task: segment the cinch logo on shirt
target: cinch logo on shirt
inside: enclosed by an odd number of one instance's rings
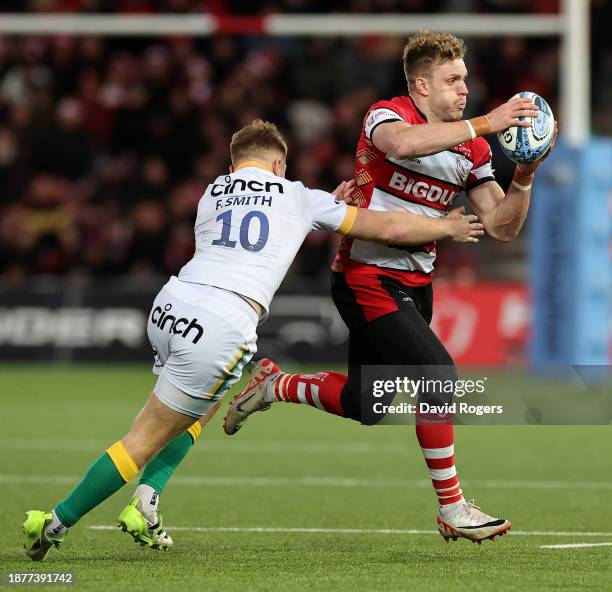
[[[167,313],[172,309],[172,304],[168,303],[163,309],[159,306],[155,307],[151,314],[151,322],[161,330],[166,330],[166,325],[168,325],[168,332],[180,335],[185,339],[192,330],[196,331],[195,336],[192,340],[193,345],[197,343],[204,333],[204,329],[195,318],[190,320],[183,317],[179,318]]]
[[[227,183],[215,183],[211,189],[211,195],[217,197],[221,195],[233,193],[237,191],[244,192],[248,190],[254,192],[271,192],[273,187],[279,193],[284,193],[282,183],[269,181],[263,182],[255,180],[246,180],[238,178],[232,179],[229,175],[225,177]]]
[[[415,179],[394,171],[389,181],[389,187],[413,196],[419,199],[425,200],[433,203],[438,202],[444,206],[448,206],[459,192],[441,188],[423,181],[419,181],[415,182]]]

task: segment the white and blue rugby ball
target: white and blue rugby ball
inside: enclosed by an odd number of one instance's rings
[[[555,120],[551,109],[547,102],[538,94],[527,91],[522,91],[511,98],[530,98],[539,107],[538,116],[532,120],[532,128],[515,126],[498,133],[498,140],[505,155],[514,162],[523,164],[535,162],[545,154],[553,139],[555,128]],[[521,120],[528,119],[521,116]]]

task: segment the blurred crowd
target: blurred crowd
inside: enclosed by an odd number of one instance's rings
[[[0,10],[11,11],[63,12],[70,11],[140,13],[167,12],[215,12],[219,13],[244,14],[279,12],[287,13],[364,12],[380,13],[415,12],[516,12],[520,11],[541,12],[557,12],[560,0],[3,0]]]
[[[330,39],[285,39],[232,37],[133,39],[53,36],[0,39],[0,281],[19,283],[32,274],[74,274],[104,276],[123,273],[162,274],[175,273],[193,254],[193,223],[199,198],[207,184],[229,166],[228,145],[232,132],[257,117],[275,121],[289,139],[289,178],[301,180],[307,186],[332,190],[341,180],[352,177],[354,151],[364,113],[375,100],[406,93],[400,57],[404,40],[392,38]],[[469,115],[484,113],[522,88],[542,93],[556,110],[558,45],[556,41],[509,38],[468,40]],[[499,271],[498,244],[486,240],[481,249],[444,245],[440,251],[442,272],[481,275]],[[325,232],[312,232],[292,271],[307,276],[326,276],[336,239]],[[35,8],[72,5],[93,6],[148,5],[154,2],[87,0],[30,1],[21,3]],[[498,178],[504,186],[513,172],[511,163],[497,152],[496,142],[492,142]],[[522,241],[513,246],[504,245],[504,260],[512,264],[514,253],[518,265],[512,273],[521,273]],[[180,7],[199,3],[168,0],[164,5]],[[270,4],[299,5],[304,3],[289,0]]]

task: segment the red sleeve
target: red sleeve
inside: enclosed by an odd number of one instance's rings
[[[495,180],[492,164],[492,158],[491,149],[486,139],[479,137],[472,141],[472,153],[473,161],[472,168],[468,176],[466,186],[466,192],[481,184],[490,181]]]
[[[491,150],[490,146],[487,140],[483,137],[478,137],[473,140],[472,152],[474,161],[473,168],[477,168],[488,162],[492,162],[492,157]]]

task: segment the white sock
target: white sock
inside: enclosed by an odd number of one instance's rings
[[[62,524],[54,510],[52,512],[52,519],[50,523],[45,527],[45,535],[49,538],[53,538],[60,534],[61,534],[68,530],[68,527]]]
[[[156,512],[158,508],[160,496],[158,492],[152,487],[146,484],[139,484],[135,491],[132,499],[137,497],[140,498],[142,509],[147,512]]]
[[[265,386],[264,395],[264,401],[267,403],[273,403],[278,401],[278,400],[274,392],[275,385],[277,380],[281,379],[283,375],[281,373],[276,379],[272,380],[268,380]]]
[[[460,500],[451,504],[441,505],[439,509],[440,515],[446,517],[453,514],[465,503],[465,500],[462,496],[461,500]]]

